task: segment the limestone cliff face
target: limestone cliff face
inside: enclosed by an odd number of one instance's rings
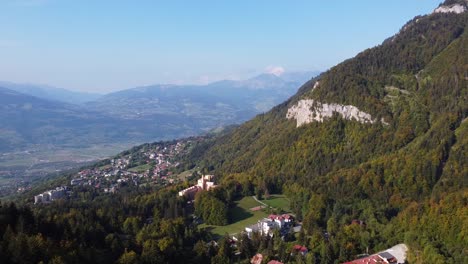
[[[454,4],[454,5],[447,6],[449,5],[442,5],[439,7],[435,9],[433,13],[454,13],[458,14],[463,13],[467,10],[465,6],[461,4]],[[465,1],[465,5],[468,4],[468,1]]]
[[[296,119],[297,123],[297,127],[306,124],[313,122],[324,122],[328,118],[332,117],[334,113],[341,115],[344,119],[349,120],[354,120],[363,123],[374,123],[375,121],[370,114],[359,110],[357,107],[351,105],[331,104],[327,104],[318,102],[311,99],[302,99],[295,105],[288,109],[287,113],[286,118],[291,119]]]

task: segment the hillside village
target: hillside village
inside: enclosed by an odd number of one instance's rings
[[[132,152],[122,154],[106,161],[103,166],[84,169],[78,172],[70,181],[69,185],[59,186],[54,189],[48,190],[34,197],[34,204],[44,203],[48,203],[58,199],[62,199],[67,197],[78,187],[89,187],[103,193],[113,193],[118,192],[121,187],[128,186],[153,186],[158,185],[163,186],[173,184],[182,181],[174,172],[180,165],[179,159],[197,142],[203,139],[201,137],[194,137],[167,142],[148,144]],[[214,186],[212,183],[208,183],[208,189]]]

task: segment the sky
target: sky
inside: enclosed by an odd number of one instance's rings
[[[365,0],[293,0],[289,1],[263,0],[208,1],[152,0],[0,0],[0,80],[13,82],[45,84],[72,90],[103,93],[143,85],[169,83],[175,84],[192,83],[206,83],[223,79],[245,79],[264,72],[281,73],[285,71],[323,71],[363,50],[377,45],[397,32],[409,20],[416,16],[430,13],[443,0],[397,0],[387,1]]]

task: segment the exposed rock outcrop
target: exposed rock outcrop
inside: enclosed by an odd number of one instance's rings
[[[433,13],[454,13],[458,14],[463,13],[467,10],[466,7],[460,4],[456,4],[449,6],[443,5],[435,9]]]
[[[351,105],[331,104],[325,104],[315,101],[312,99],[302,99],[295,105],[288,109],[287,113],[286,118],[291,119],[296,119],[297,123],[297,127],[306,124],[313,122],[322,122],[328,118],[332,117],[334,113],[341,115],[344,119],[351,120],[355,120],[362,123],[374,123],[375,121],[370,114],[359,110],[357,107]]]

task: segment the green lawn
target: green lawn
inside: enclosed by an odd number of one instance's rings
[[[264,203],[274,208],[284,210],[282,211],[289,212],[290,210],[290,202],[288,198],[284,195],[274,194],[275,195],[270,195],[269,199],[264,199],[260,200]]]
[[[128,171],[140,173],[145,172],[151,168],[151,165],[147,164],[142,165],[138,166],[128,169]]]
[[[179,174],[174,177],[177,178],[182,181],[184,181],[189,177],[192,175],[195,170],[193,168],[192,170],[188,170],[180,173],[181,174]]]
[[[254,224],[259,220],[263,218],[268,216],[267,211],[263,210],[252,212],[250,208],[262,205],[256,201],[251,197],[245,197],[240,200],[236,202],[236,206],[230,209],[229,212],[232,224],[224,226],[211,226],[203,224],[199,228],[206,228],[211,231],[211,233],[217,236],[223,236],[225,233],[232,234],[238,233],[244,230],[245,227]]]
[[[104,165],[98,168],[98,169],[103,170],[108,169],[112,167],[110,164],[106,164],[108,165]]]

